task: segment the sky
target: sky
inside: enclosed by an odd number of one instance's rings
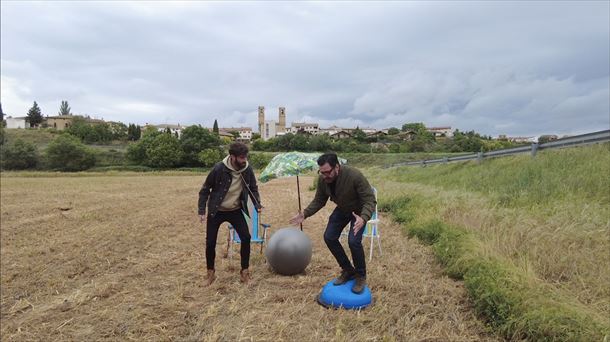
[[[321,127],[400,128],[405,123],[422,122],[429,127],[449,126],[464,131],[474,130],[484,135],[535,136],[543,134],[577,134],[610,129],[610,1],[478,2],[359,1],[355,2],[197,2],[58,1],[34,2],[0,1],[0,101],[5,114],[24,117],[35,100],[47,116],[57,115],[62,100],[68,100],[72,113],[126,123],[200,125],[210,128],[217,119],[220,127],[251,127],[257,132],[257,107],[265,106],[266,120],[278,120],[278,107],[286,107],[287,122],[317,122]]]

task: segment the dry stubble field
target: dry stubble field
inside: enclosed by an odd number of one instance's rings
[[[1,179],[1,293],[0,312],[2,341],[57,340],[215,341],[219,340],[348,341],[495,341],[473,314],[462,284],[444,276],[430,251],[404,235],[400,226],[381,213],[383,256],[376,254],[368,265],[369,281],[375,300],[374,306],[360,312],[326,309],[316,303],[315,298],[322,286],[339,271],[321,237],[332,203],[304,223],[304,230],[313,240],[313,258],[305,274],[289,277],[272,273],[255,246],[251,260],[253,282],[248,287],[239,283],[239,258],[222,259],[228,229],[221,229],[217,251],[217,281],[210,287],[204,287],[204,226],[198,222],[196,211],[197,194],[204,176],[146,175],[138,174],[46,177],[23,177],[4,173]],[[259,185],[265,210],[262,221],[272,223],[272,232],[284,226],[298,208],[295,178],[286,178]],[[302,188],[303,203],[307,204],[314,194]],[[301,187],[306,188],[313,180],[304,176]]]

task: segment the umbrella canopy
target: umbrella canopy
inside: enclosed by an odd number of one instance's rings
[[[299,175],[317,168],[318,167],[317,160],[322,153],[287,152],[285,153],[281,153],[275,156],[261,173],[259,180],[263,183],[272,179],[285,177],[296,176],[299,211],[301,211],[301,201],[300,194]],[[347,160],[339,158],[340,164],[345,164]]]
[[[318,167],[317,160],[321,153],[288,152],[286,153],[280,153],[274,157],[261,173],[259,180],[264,183],[272,179],[292,176],[296,176],[315,169]]]

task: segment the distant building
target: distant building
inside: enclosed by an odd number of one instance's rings
[[[446,127],[432,127],[426,128],[426,130],[434,135],[434,137],[452,137],[453,135],[452,131],[450,126]]]
[[[313,135],[317,135],[319,132],[319,127],[317,123],[292,123],[289,132],[295,134],[299,132],[305,132]]]
[[[345,129],[339,127],[335,125],[334,125],[327,128],[320,128],[319,130],[319,134],[324,134],[333,135]]]
[[[9,129],[26,128],[30,128],[30,125],[27,117],[16,117],[14,118],[9,116],[5,118],[6,124],[6,128]]]
[[[165,132],[168,128],[172,134],[177,134],[179,138],[180,137],[184,128],[184,127],[179,124],[161,124],[157,125],[149,125],[155,127],[158,131]],[[149,126],[148,123],[147,126]]]
[[[47,126],[59,130],[63,130],[68,128],[72,125],[72,121],[74,117],[71,115],[60,115],[58,116],[48,116],[45,118]]]
[[[230,128],[220,128],[219,131],[224,132],[230,133],[231,132],[238,132],[239,134],[239,138],[238,136],[237,141],[248,142],[252,140],[252,128],[250,127],[232,127]]]
[[[331,138],[336,139],[340,139],[351,138],[352,136],[353,135],[344,130],[342,130],[330,135]]]
[[[276,136],[277,130],[276,132],[277,123],[274,121],[266,121],[263,123],[261,136],[265,141]]]

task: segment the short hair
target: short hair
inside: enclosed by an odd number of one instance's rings
[[[327,163],[332,167],[334,168],[335,166],[339,164],[338,158],[336,153],[325,153],[318,158],[317,163],[320,167],[321,166]]]
[[[233,142],[229,147],[229,154],[235,156],[247,156],[249,151],[247,146],[243,143],[239,142]]]

